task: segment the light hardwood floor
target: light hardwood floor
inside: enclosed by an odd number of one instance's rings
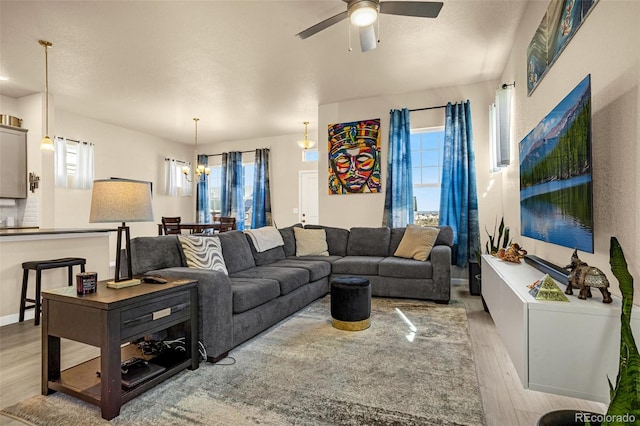
[[[528,426],[535,425],[539,416],[549,411],[565,408],[574,408],[604,413],[607,407],[603,404],[523,389],[507,353],[498,335],[490,315],[484,311],[480,297],[470,295],[465,285],[454,285],[452,291],[453,298],[464,302],[469,317],[469,331],[473,347],[483,406],[487,425],[492,426],[515,425]],[[32,320],[27,322],[0,327],[0,407],[5,407],[40,393],[40,327],[34,327]],[[62,369],[95,356],[99,353],[96,348],[65,340],[62,344]],[[0,415],[0,425],[21,425],[22,423]]]

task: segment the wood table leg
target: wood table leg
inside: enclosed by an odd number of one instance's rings
[[[103,320],[102,329],[101,356],[101,409],[102,417],[107,420],[111,420],[120,414],[120,410],[122,403],[121,377],[120,324],[120,316],[118,311],[114,311],[112,315],[106,316]]]
[[[42,307],[42,313],[43,323],[42,321],[41,354],[42,359],[41,362],[42,367],[41,388],[41,392],[44,396],[56,392],[48,388],[48,380],[58,380],[60,377],[60,338],[55,336],[48,336],[48,319],[47,315],[49,310],[49,305],[48,300],[44,299]]]

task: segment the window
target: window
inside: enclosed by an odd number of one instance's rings
[[[221,215],[221,181],[222,165],[210,167],[211,172],[209,176],[210,205],[211,212],[213,219]]]
[[[302,161],[305,162],[317,162],[319,157],[317,149],[308,149],[302,151]]]
[[[72,178],[76,176],[77,159],[78,143],[66,141],[66,175],[72,177]]]
[[[252,216],[253,198],[254,170],[254,163],[243,163],[243,197],[244,213],[245,229],[250,228]],[[222,165],[211,167],[211,172],[209,176],[210,206],[213,217],[221,215],[222,205],[221,207],[222,175]]]
[[[253,208],[253,196],[254,174],[255,167],[254,163],[243,163],[243,180],[244,194],[243,201],[244,199],[245,221],[245,229],[251,229],[251,224]]]
[[[414,200],[414,223],[418,225],[437,225],[439,216],[444,140],[444,127],[412,130],[411,137],[412,172]]]
[[[54,139],[55,152],[54,150],[54,162],[55,186],[64,188],[91,189],[94,177],[94,147],[93,143],[75,141],[56,136]]]

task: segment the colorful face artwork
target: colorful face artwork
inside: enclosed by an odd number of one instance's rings
[[[375,119],[356,122],[328,125],[329,177],[329,194],[368,193],[377,193],[381,191],[380,174],[380,137],[379,133],[380,119]]]

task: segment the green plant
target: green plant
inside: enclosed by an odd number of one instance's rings
[[[619,287],[622,294],[621,333],[619,369],[616,381],[615,389],[609,379],[611,401],[607,413],[607,421],[603,424],[616,425],[624,425],[629,423],[621,421],[632,415],[636,421],[640,421],[640,356],[633,335],[630,323],[633,304],[633,278],[629,273],[623,251],[616,238],[612,236],[610,246],[610,262],[612,271],[619,283]]]
[[[505,249],[511,244],[511,240],[509,240],[509,227],[505,227],[504,222],[504,218],[501,218],[501,222],[497,229],[498,234],[496,238],[496,232],[497,218],[496,220],[496,224],[494,224],[494,228],[493,235],[489,234],[488,230],[485,227],[485,231],[486,231],[489,238],[485,245],[486,253],[493,255],[497,253],[501,248]]]
[[[490,234],[487,228],[485,226],[485,231],[489,238],[485,245],[485,250],[486,254],[494,255],[498,252],[500,248],[506,249],[511,244],[511,240],[509,240],[509,227],[505,227],[504,222],[504,218],[502,217],[499,227],[497,224],[497,217],[494,226],[493,234]],[[481,254],[480,249],[476,249],[475,254],[476,260],[479,266],[481,263]],[[496,232],[498,233],[496,237]]]

